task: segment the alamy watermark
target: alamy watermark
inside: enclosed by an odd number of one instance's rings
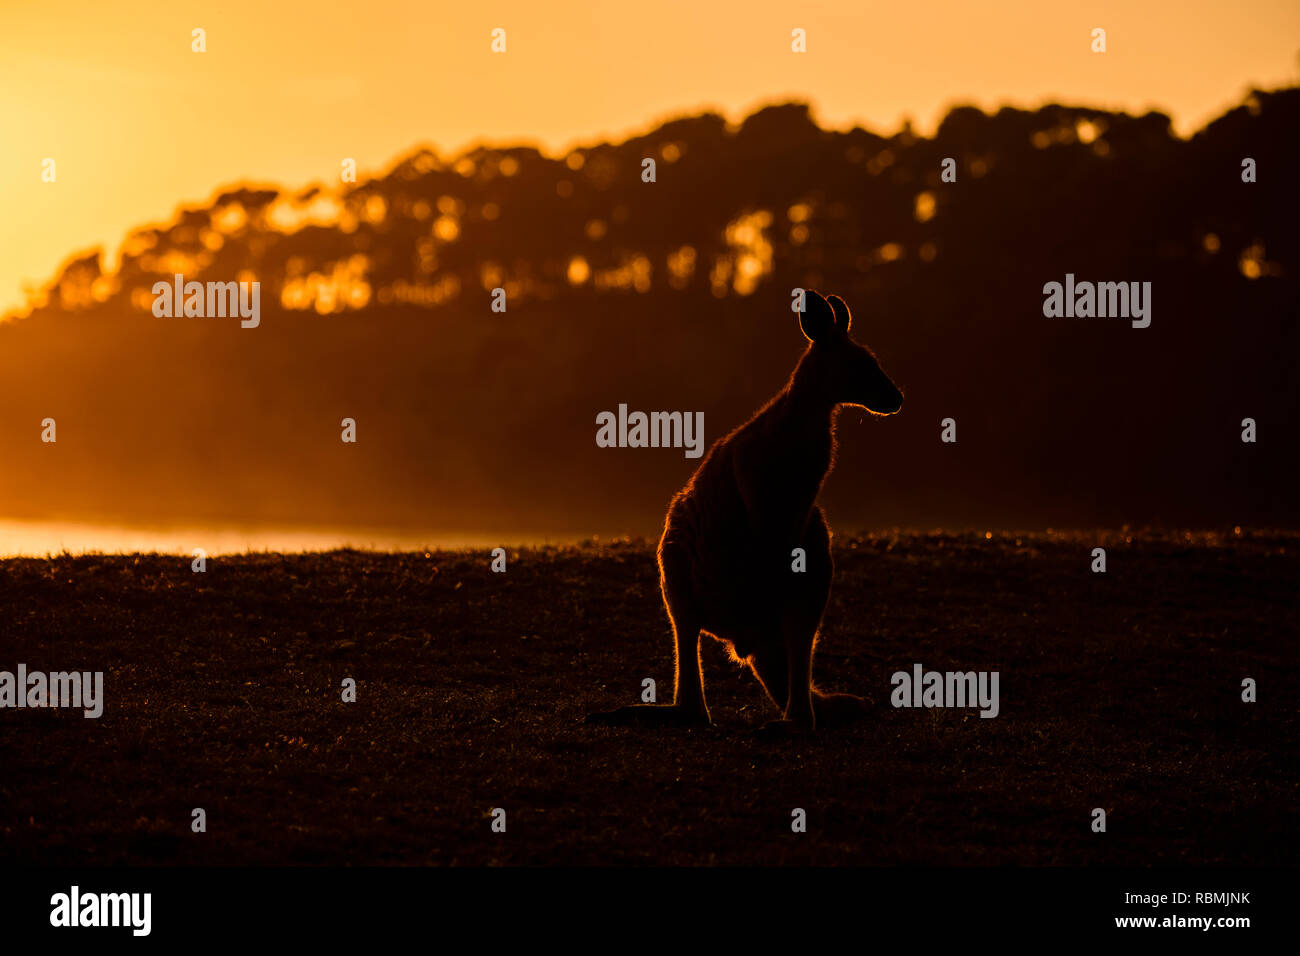
[[[152,288],[155,299],[152,310],[155,317],[240,317],[242,328],[256,328],[260,323],[260,281],[201,282],[195,281],[185,282],[183,274],[175,274],[172,283],[157,281]]]
[[[921,663],[915,663],[911,672],[897,671],[891,676],[891,703],[896,708],[951,708],[980,707],[980,718],[995,718],[999,712],[999,672],[978,671],[952,672],[925,671]]]
[[[1151,322],[1152,282],[1076,282],[1073,273],[1067,273],[1064,284],[1054,281],[1046,283],[1043,288],[1044,299],[1043,312],[1044,317],[1091,318],[1128,318],[1133,328],[1147,328]]]
[[[25,664],[19,663],[15,672],[0,671],[0,708],[83,708],[85,718],[99,718],[103,712],[103,672],[52,672],[28,671]]]
[[[627,404],[619,404],[617,414],[611,411],[601,411],[596,417],[597,426],[596,443],[600,448],[619,447],[685,448],[684,456],[689,459],[701,458],[704,448],[704,412],[628,412]]]
[[[131,927],[134,936],[148,936],[151,931],[151,893],[82,893],[77,885],[73,885],[68,893],[56,893],[51,896],[50,925],[56,927]]]

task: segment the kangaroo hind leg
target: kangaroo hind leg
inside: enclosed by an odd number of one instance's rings
[[[675,661],[674,699],[671,704],[639,704],[622,707],[610,712],[590,714],[586,722],[616,725],[709,725],[711,721],[705,700],[700,655],[701,625],[689,573],[689,557],[684,550],[665,541],[660,548],[661,589],[674,635]]]

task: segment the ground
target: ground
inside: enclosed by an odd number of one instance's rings
[[[97,721],[69,711],[0,709],[0,862],[51,864],[1190,864],[1245,865],[1294,863],[1298,850],[1296,583],[1300,576],[1300,535],[1276,534],[1109,533],[836,535],[836,578],[813,671],[822,687],[865,694],[874,706],[861,724],[785,741],[751,732],[778,714],[754,679],[707,639],[703,655],[714,728],[641,730],[583,725],[584,714],[638,701],[644,677],[672,696],[672,643],[658,592],[653,542],[625,541],[509,551],[507,573],[491,573],[487,552],[263,554],[210,558],[205,574],[192,573],[190,557],[89,555],[0,561],[0,670],[104,670],[106,711]],[[890,675],[918,663],[935,670],[998,670],[1001,712],[892,708]],[[192,808],[206,810],[207,833],[191,832]],[[1257,681],[1258,703],[1242,702],[1242,679]],[[1106,547],[1106,573],[1090,571],[1096,546]],[[807,833],[791,832],[793,809],[806,810]],[[492,832],[493,807],[506,809],[506,833]],[[342,681],[357,680],[357,702],[342,702]],[[1106,833],[1091,830],[1096,807],[1107,811]]]

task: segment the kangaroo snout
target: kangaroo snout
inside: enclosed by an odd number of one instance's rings
[[[904,394],[882,371],[881,375],[887,383],[887,393],[879,408],[873,408],[879,415],[894,415],[901,411],[904,400]]]

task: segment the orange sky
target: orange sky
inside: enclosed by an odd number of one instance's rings
[[[128,227],[168,218],[178,203],[206,201],[219,186],[246,179],[300,187],[315,181],[337,183],[341,158],[354,157],[361,172],[380,171],[418,142],[431,143],[445,153],[477,140],[531,142],[548,150],[639,130],[665,117],[709,106],[737,118],[760,102],[790,97],[809,99],[823,124],[892,130],[905,115],[926,131],[956,101],[1034,106],[1048,100],[1171,113],[1184,134],[1236,102],[1250,85],[1270,87],[1297,82],[1300,6],[1295,0],[1258,0],[1242,7],[1201,0],[1110,2],[967,0],[870,4],[852,0],[659,0],[644,4],[566,0],[449,4],[432,0],[225,0],[218,4],[189,0],[4,0],[0,5],[0,212],[0,312],[21,304],[23,282],[44,282],[68,255],[101,244],[112,257]],[[1108,53],[1091,54],[1089,33],[1096,26],[1108,30]],[[489,52],[492,28],[507,29],[507,53]],[[790,52],[791,29],[807,30],[807,54]],[[41,162],[48,156],[57,162],[57,183],[41,183]],[[190,52],[193,27],[207,30],[207,53]]]

